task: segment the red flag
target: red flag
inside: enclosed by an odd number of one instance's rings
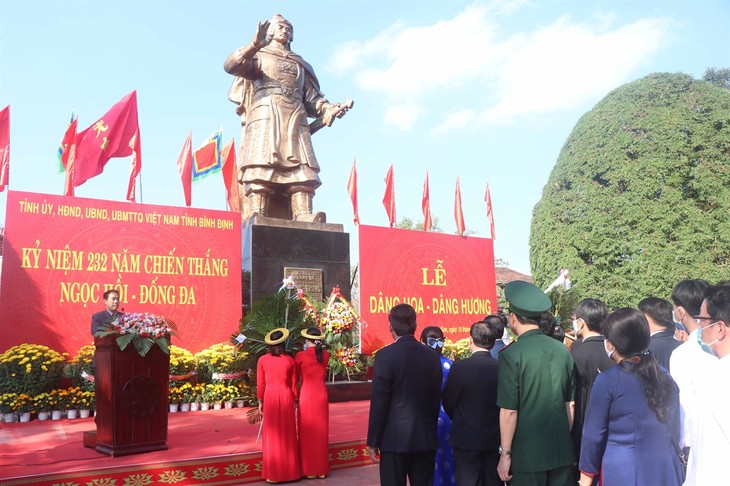
[[[389,219],[390,227],[394,227],[396,220],[395,195],[393,172],[393,165],[391,164],[385,179],[386,188],[383,200],[384,205]]]
[[[239,189],[239,184],[236,175],[237,166],[236,161],[236,154],[234,140],[233,137],[230,142],[223,149],[221,153],[222,161],[222,173],[227,196],[228,206],[230,211],[240,212]]]
[[[108,160],[115,157],[124,157],[136,154],[132,164],[132,174],[135,178],[141,167],[141,154],[137,151],[139,147],[139,127],[138,123],[136,91],[133,91],[118,102],[101,118],[77,135],[77,144],[74,177],[74,186],[78,187],[91,178],[101,174]]]
[[[127,200],[133,202],[136,200],[136,178],[141,171],[141,145],[139,128],[138,127],[132,139],[129,143],[130,148],[132,148],[132,160],[130,168],[130,178],[127,193]]]
[[[348,180],[347,187],[348,192],[352,203],[354,216],[354,224],[359,225],[360,223],[358,210],[357,191],[357,181],[356,160],[354,160],[350,175]]]
[[[184,193],[186,207],[191,207],[191,195],[192,173],[192,133],[191,131],[185,142],[182,150],[177,161],[177,166],[181,177]]]
[[[495,228],[493,211],[490,191],[488,183],[487,185],[485,196],[485,200],[487,207],[487,217],[489,221],[490,225],[490,237],[495,240]]]
[[[457,179],[455,193],[455,197],[454,214],[456,225],[457,230],[457,234],[462,235],[465,231],[465,225],[462,208],[462,204],[460,186],[460,181],[458,177]]]
[[[428,173],[426,170],[426,178],[424,183],[422,201],[422,209],[424,217],[423,227],[423,231],[430,231],[432,225],[432,221],[430,209],[430,205],[429,182]]]
[[[68,196],[74,196],[74,181],[75,163],[77,144],[77,128],[78,118],[75,118],[69,125],[67,128],[61,143],[61,163],[65,171],[65,187],[64,194]]]
[[[10,111],[9,105],[0,111],[0,193],[7,187],[9,182],[10,142]]]

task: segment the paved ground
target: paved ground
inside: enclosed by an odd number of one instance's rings
[[[333,470],[330,475],[323,479],[303,479],[299,481],[292,482],[278,483],[286,486],[293,485],[322,486],[333,486],[337,485],[358,486],[373,486],[379,484],[379,480],[378,465],[372,465]],[[263,486],[269,484],[262,480],[261,482],[247,483],[249,485]]]

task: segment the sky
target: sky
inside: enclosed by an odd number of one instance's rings
[[[730,67],[730,1],[626,0],[363,1],[196,1],[0,0],[0,107],[11,105],[10,189],[62,195],[65,177],[57,172],[57,149],[73,111],[79,116],[79,130],[90,125],[126,94],[137,89],[143,164],[137,202],[183,207],[184,197],[176,162],[189,131],[195,148],[221,126],[225,142],[233,138],[240,147],[240,121],[226,95],[233,78],[223,70],[223,62],[233,50],[250,42],[258,23],[279,12],[294,25],[293,49],[312,65],[329,101],[355,100],[353,110],[312,137],[323,181],[314,198],[314,210],[327,212],[327,222],[343,224],[351,239],[353,265],[358,261],[357,232],[346,187],[353,161],[357,160],[360,221],[365,225],[385,226],[389,223],[382,202],[388,168],[394,166],[397,217],[422,221],[421,199],[426,170],[430,180],[431,212],[446,233],[454,233],[454,185],[459,177],[466,228],[475,237],[490,237],[484,195],[489,183],[495,218],[495,256],[519,271],[530,274],[529,241],[532,213],[564,144],[578,120],[613,89],[654,72],[683,72],[700,79],[707,67]],[[76,196],[124,201],[131,158],[111,159],[101,175],[76,188]],[[226,210],[223,176],[217,174],[193,185],[192,207]],[[6,192],[0,194],[0,225],[5,221]]]

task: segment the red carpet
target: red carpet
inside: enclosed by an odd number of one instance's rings
[[[196,485],[222,485],[243,484],[260,480],[261,444],[255,444],[259,426],[246,423],[245,408],[178,413],[169,414],[168,450],[113,458],[82,446],[83,431],[94,430],[93,418],[86,419],[0,424],[0,484],[5,485],[126,485],[143,486],[153,484]],[[370,464],[365,443],[369,405],[368,401],[330,403],[330,462],[333,469]]]

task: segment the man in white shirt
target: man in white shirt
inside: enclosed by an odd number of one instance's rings
[[[671,353],[669,370],[672,377],[678,385],[680,393],[680,413],[682,432],[682,436],[679,441],[680,446],[689,447],[692,441],[690,436],[691,426],[691,411],[696,395],[696,382],[698,377],[702,375],[703,370],[714,363],[713,358],[701,350],[697,342],[697,332],[700,327],[701,320],[697,318],[704,298],[704,293],[709,285],[706,281],[698,279],[679,281],[672,290],[671,299],[673,306],[673,317],[676,328],[684,331],[689,334],[688,340],[678,347]]]
[[[702,370],[697,381],[697,399],[691,412],[692,440],[685,486],[697,486],[727,484],[727,462],[730,457],[730,394],[730,323],[730,286],[726,285],[708,287],[697,319],[701,322],[697,340],[701,352],[712,358],[713,362]]]

